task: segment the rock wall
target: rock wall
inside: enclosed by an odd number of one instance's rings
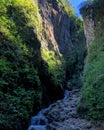
[[[62,53],[64,55],[66,55],[71,49],[72,44],[71,40],[70,31],[70,19],[66,12],[65,12],[63,7],[59,7],[58,2],[55,0],[38,0],[38,1],[36,0],[36,1],[38,4],[40,8],[40,12],[42,16],[43,22],[44,32],[43,30],[44,39],[42,39],[42,46],[48,49],[49,50],[54,50],[54,51]]]
[[[45,48],[45,50],[50,51],[50,50],[55,52],[55,54],[60,60],[60,54],[61,52],[62,56],[66,62],[65,67],[66,67],[65,70],[67,77],[67,79],[74,77],[75,76],[71,76],[74,75],[74,72],[76,76],[76,71],[79,73],[81,70],[76,66],[83,66],[83,63],[79,62],[84,60],[84,54],[86,49],[84,33],[83,32],[83,28],[82,21],[73,14],[72,7],[69,7],[61,2],[60,0],[36,0],[36,4],[37,3],[40,10],[40,13],[42,17],[43,30],[42,35],[41,44],[42,48]],[[84,67],[79,67],[82,68]],[[73,61],[72,59],[73,57]],[[79,50],[81,51],[78,51]],[[80,52],[82,53],[79,53]]]
[[[84,28],[84,32],[85,34],[87,47],[89,47],[89,45],[94,39],[94,19],[93,21],[92,17],[88,16],[83,16],[84,23],[83,21]]]
[[[87,47],[89,47],[89,45],[94,39],[94,27],[95,29],[94,25],[95,27],[94,17],[93,19],[93,14],[92,10],[89,9],[89,12],[84,14],[85,13],[80,12],[82,13],[83,20],[84,32],[85,34]],[[86,13],[88,9],[86,6]]]

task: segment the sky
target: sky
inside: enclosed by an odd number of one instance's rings
[[[82,2],[86,1],[84,0],[71,0],[71,2],[75,10],[76,15],[80,17],[81,17],[79,10],[79,6],[81,3]]]

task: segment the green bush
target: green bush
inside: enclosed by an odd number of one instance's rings
[[[29,122],[30,116],[40,110],[41,106],[43,106],[43,98],[46,97],[44,103],[48,104],[54,100],[55,100],[63,95],[63,88],[65,80],[65,69],[63,66],[63,61],[61,56],[56,56],[53,51],[42,51],[40,50],[41,46],[41,42],[37,39],[41,39],[42,25],[42,20],[39,11],[38,6],[31,0],[1,0],[0,3],[0,111],[1,115],[0,122],[0,129],[16,129],[16,130],[24,128],[25,130]],[[49,99],[49,102],[46,100]],[[54,92],[54,97],[53,95]]]
[[[86,59],[84,71],[83,83],[84,85],[82,89],[82,97],[79,106],[79,111],[85,118],[89,119],[95,123],[101,124],[104,123],[104,34],[103,30],[104,26],[104,20],[103,16],[104,10],[104,1],[102,0],[94,0],[87,9],[87,11],[90,10],[92,10],[92,14],[95,25],[95,38],[93,42],[91,44],[88,49],[88,55]],[[82,12],[82,15],[88,15],[86,11],[86,4],[81,10],[86,12]]]
[[[83,80],[84,86],[82,90],[82,97],[79,107],[81,113],[82,109],[84,113],[85,110],[85,114],[84,115],[86,118],[98,123],[102,123],[104,118],[104,38],[102,37],[98,38],[100,39],[95,39],[91,45],[89,49],[88,55],[87,57],[86,64],[84,70],[84,78]]]
[[[71,39],[73,46],[71,50],[68,55],[67,55],[65,59],[66,61],[67,77],[70,82],[75,86],[80,87],[82,86],[82,80],[81,82],[83,68],[84,64],[84,59],[86,55],[86,49],[85,38],[84,33],[82,20],[76,17],[77,16],[72,16],[71,19],[71,25],[70,29],[71,35]]]
[[[42,49],[42,56],[44,60],[48,65],[48,72],[50,73],[51,77],[51,79],[56,86],[63,86],[64,85],[65,77],[65,70],[64,66],[62,62],[62,58],[60,55],[60,60],[57,56],[56,58],[54,51],[47,51],[44,49]]]
[[[37,91],[37,92],[34,93],[34,89],[26,90],[25,89],[20,87],[21,88],[18,88],[14,90],[10,93],[8,92],[6,93],[0,92],[0,110],[1,114],[0,123],[0,129],[15,129],[13,128],[17,129],[21,129],[22,127],[26,127],[28,124],[28,122],[27,122],[33,112],[33,106],[37,104],[41,99],[41,93]]]
[[[54,51],[50,51],[43,48],[41,49],[42,59],[43,59],[41,63],[41,68],[39,70],[39,75],[43,85],[42,87],[43,97],[43,101],[45,105],[47,105],[60,98],[63,98],[64,89],[66,80],[65,77],[66,79],[65,70],[65,64],[63,59],[61,55],[56,55]]]
[[[40,57],[40,43],[37,39],[36,33],[38,32],[39,33],[42,29],[41,19],[37,5],[30,0],[1,0],[0,3],[0,129],[22,129],[23,126],[24,128],[28,125],[28,122],[29,119],[32,114],[40,109],[42,100],[41,85],[41,84],[36,66],[39,64]]]
[[[74,9],[71,5],[71,4],[70,0],[61,0],[63,1],[57,0],[57,2],[60,8],[64,8],[64,9],[66,12],[70,17],[76,15],[74,13]]]

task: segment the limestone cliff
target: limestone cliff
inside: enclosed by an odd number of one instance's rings
[[[42,46],[43,46],[49,50],[55,50],[56,52],[58,51],[63,54],[66,55],[71,49],[72,45],[70,33],[70,18],[66,12],[65,13],[64,7],[61,7],[59,6],[57,1],[55,0],[38,0],[37,2],[39,6],[41,15],[42,15],[42,20],[44,29],[43,33],[44,37],[44,40],[42,40]]]
[[[94,39],[94,21],[91,17],[87,16],[83,16],[83,20],[85,20],[83,22],[85,35],[86,39],[87,47],[89,47],[89,45]]]
[[[41,48],[45,49],[45,51],[53,51],[55,54],[55,56],[62,60],[61,58],[64,57],[64,60],[66,60],[66,65],[65,63],[66,68],[65,70],[67,74],[67,79],[71,79],[73,77],[77,77],[72,75],[76,75],[76,73],[80,73],[81,70],[82,72],[83,66],[83,61],[85,54],[86,47],[85,43],[85,39],[83,31],[83,27],[81,19],[77,18],[73,12],[74,11],[72,7],[67,5],[67,4],[62,3],[60,0],[35,0],[40,10],[40,13],[42,18],[42,22],[43,28],[41,42]],[[48,61],[46,58],[42,58],[47,62]],[[63,56],[61,57],[60,58],[60,53]],[[80,49],[81,53],[79,51]],[[80,66],[79,68],[77,67]],[[73,61],[72,59],[73,57]],[[57,66],[57,63],[56,64]]]
[[[94,15],[93,11],[91,7],[92,1],[87,1],[81,4],[81,6],[80,11],[82,15],[83,19],[84,32],[85,34],[87,47],[89,47],[89,45],[94,39],[94,30],[95,26]]]
[[[103,16],[104,12],[104,0],[93,0],[92,3],[85,4],[81,9],[82,14],[84,18],[84,23],[86,27],[85,30],[87,33],[86,37],[88,42],[88,54],[86,58],[86,61],[83,74],[83,84],[82,95],[79,107],[80,108],[79,110],[82,116],[90,120],[95,123],[103,126],[104,122],[103,117],[104,119],[104,75],[102,75],[104,70],[104,20]],[[89,45],[90,41],[92,43]],[[86,19],[87,18],[89,19]],[[102,78],[99,78],[100,77]]]

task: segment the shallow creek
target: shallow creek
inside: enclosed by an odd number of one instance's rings
[[[50,105],[46,108],[41,110],[37,115],[32,117],[31,119],[31,123],[28,129],[29,130],[104,130],[104,128],[98,127],[93,126],[90,122],[84,119],[81,119],[77,112],[77,107],[78,103],[80,100],[80,90],[78,89],[74,89],[71,91],[66,90],[65,92],[64,99],[59,100],[54,103]]]

